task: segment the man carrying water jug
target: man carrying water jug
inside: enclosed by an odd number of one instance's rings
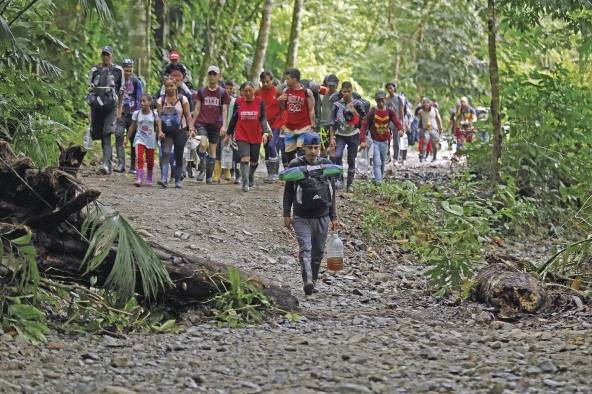
[[[284,224],[288,229],[293,228],[299,244],[299,259],[301,267],[305,294],[310,295],[316,291],[315,287],[323,257],[329,224],[334,231],[338,226],[335,198],[335,188],[333,176],[341,173],[341,167],[332,164],[330,160],[320,157],[320,136],[314,132],[308,132],[303,135],[303,142],[304,156],[296,158],[290,162],[288,169],[282,172],[281,179],[286,180],[283,198],[283,210]]]

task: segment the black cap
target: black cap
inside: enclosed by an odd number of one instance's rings
[[[324,79],[324,85],[327,86],[336,86],[339,84],[339,80],[335,74],[328,74]]]
[[[106,53],[110,55],[114,54],[113,53],[112,47],[110,46],[104,46],[102,49],[101,53]]]

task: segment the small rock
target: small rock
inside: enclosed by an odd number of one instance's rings
[[[497,341],[496,341],[488,344],[490,348],[495,349],[500,349],[502,346],[501,342]]]
[[[541,373],[543,371],[539,368],[534,366],[530,366],[532,367],[527,368],[526,373],[526,375],[537,375]]]
[[[333,389],[333,392],[346,394],[355,393],[360,393],[364,394],[368,393],[372,393],[372,391],[367,387],[362,385],[351,383],[345,383]]]
[[[420,351],[418,355],[422,358],[430,360],[437,360],[438,357],[437,356],[431,349],[426,349],[428,348],[420,350]]]
[[[358,289],[356,288],[351,292],[355,295],[361,296],[364,294]]]
[[[546,360],[542,362],[537,366],[541,369],[542,372],[547,373],[553,373],[557,372],[558,368],[555,365],[551,360]]]
[[[82,359],[86,359],[90,360],[99,361],[100,359],[99,355],[95,353],[90,352],[88,353],[83,353],[81,356]]]
[[[558,382],[551,379],[544,379],[543,382],[546,386],[553,387],[560,387],[565,385],[566,384],[562,382]]]
[[[97,391],[96,394],[136,394],[136,392],[119,386],[107,386]]]
[[[112,366],[118,368],[124,368],[131,367],[133,364],[128,356],[118,356],[112,358],[111,363]]]

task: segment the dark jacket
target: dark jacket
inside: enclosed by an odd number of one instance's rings
[[[331,205],[323,211],[317,212],[313,214],[304,214],[301,209],[300,205],[295,203],[299,181],[291,181],[285,182],[285,185],[283,199],[283,217],[290,217],[293,209],[293,215],[296,216],[306,218],[318,218],[328,216],[333,220],[336,218],[336,209],[335,186],[333,178],[329,178],[330,185],[332,193],[332,198]],[[328,159],[319,157],[313,164],[308,163],[304,157],[298,157],[291,161],[288,168],[292,168],[307,165],[334,164]]]

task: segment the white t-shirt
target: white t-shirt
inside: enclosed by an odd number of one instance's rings
[[[134,148],[137,144],[141,144],[150,149],[156,149],[156,135],[155,131],[158,118],[156,111],[151,110],[147,115],[140,110],[136,110],[132,116],[132,120],[138,125],[133,144]]]

